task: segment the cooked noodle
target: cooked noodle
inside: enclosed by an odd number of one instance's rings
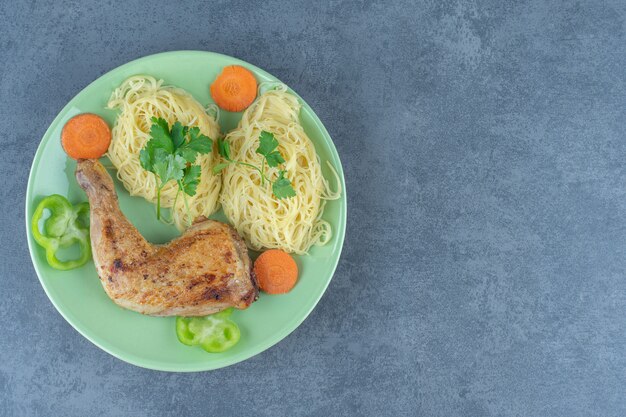
[[[149,76],[133,76],[124,81],[113,93],[107,107],[122,110],[116,120],[112,133],[112,140],[107,155],[117,169],[117,176],[131,195],[143,197],[149,201],[156,202],[157,182],[155,175],[143,169],[140,164],[139,153],[150,137],[151,117],[163,117],[171,126],[176,120],[187,126],[197,126],[203,134],[214,140],[214,147],[212,152],[206,155],[198,155],[196,161],[201,167],[201,179],[194,197],[181,194],[176,198],[178,187],[174,181],[170,181],[161,191],[161,207],[171,207],[176,204],[172,211],[172,218],[177,227],[181,230],[188,226],[192,220],[201,215],[208,216],[218,208],[218,200],[221,184],[219,176],[214,175],[211,170],[218,160],[216,143],[220,130],[215,117],[209,115],[205,109],[188,93],[181,89],[162,85],[162,81]],[[185,197],[189,207],[189,213],[185,206]]]
[[[220,201],[227,217],[252,249],[276,248],[299,254],[306,254],[312,245],[323,245],[329,241],[332,235],[331,225],[321,217],[326,200],[337,199],[341,193],[339,180],[337,191],[331,192],[328,181],[322,175],[319,156],[299,121],[300,103],[295,96],[286,92],[284,85],[264,93],[244,112],[238,127],[225,136],[230,145],[232,159],[260,166],[264,158],[255,152],[259,144],[259,134],[264,130],[274,134],[279,143],[278,149],[287,162],[277,168],[266,168],[266,177],[276,179],[279,169],[285,169],[296,193],[295,197],[279,199],[273,195],[271,184],[261,184],[261,177],[258,172],[246,166],[232,164],[223,171],[223,183]],[[338,176],[330,164],[330,169]]]

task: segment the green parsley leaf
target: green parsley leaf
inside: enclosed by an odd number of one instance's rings
[[[148,147],[147,145],[145,148],[141,150],[139,156],[140,164],[146,171],[153,172],[153,154]]]
[[[152,147],[156,149],[157,148],[161,148],[165,150],[169,153],[172,153],[174,150],[174,146],[167,121],[161,118],[157,118],[152,118],[153,123],[151,127],[150,134],[152,138],[149,142],[152,142]]]
[[[265,159],[270,167],[275,167],[285,162],[285,160],[282,156],[277,149],[279,142],[272,133],[266,131],[262,131],[259,137],[259,146],[256,150],[256,153],[263,155]]]
[[[178,148],[184,143],[187,130],[187,127],[183,127],[183,125],[177,120],[172,126],[171,132],[171,136],[175,150]]]
[[[262,131],[259,138],[259,146],[256,150],[256,153],[266,156],[268,155],[277,148],[279,144],[278,142],[272,133],[266,131]]]
[[[275,167],[285,162],[285,160],[282,156],[277,150],[266,155],[265,154],[265,158],[267,162],[270,167]]]
[[[225,168],[230,164],[228,163],[221,163],[215,166],[214,166],[212,170],[214,174],[216,174],[223,170]]]
[[[163,187],[168,181],[173,180],[177,181],[184,177],[183,169],[186,168],[186,161],[178,155],[174,155],[170,154],[154,163],[153,165],[155,174],[158,175],[161,181],[161,187]]]
[[[153,140],[151,140],[146,144],[145,148],[140,151],[140,163],[142,167],[146,170],[150,172],[155,172],[153,166],[155,162],[160,160],[166,157],[168,153],[165,149],[161,148],[155,148]]]
[[[197,187],[200,181],[201,169],[199,165],[193,165],[188,167],[184,171],[184,175],[181,182],[183,186],[182,190],[189,196],[195,196]]]
[[[284,177],[286,170],[279,170],[279,176],[277,180],[273,182],[272,189],[275,196],[279,199],[281,199],[295,196],[296,195],[295,191],[292,186],[290,180]]]
[[[225,140],[220,138],[219,140],[218,138],[218,146],[219,154],[224,158],[229,161],[231,161],[230,148],[229,142]]]
[[[191,163],[195,162],[197,154],[208,154],[212,149],[213,142],[210,138],[200,133],[199,127],[193,127],[188,130],[190,140],[187,142],[183,142],[181,146],[177,149],[176,153],[184,158],[187,162]]]

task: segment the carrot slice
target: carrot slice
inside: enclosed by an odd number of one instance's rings
[[[111,141],[111,132],[107,123],[99,116],[89,113],[77,115],[68,121],[63,128],[61,135],[61,139],[62,145],[66,153],[73,159],[97,159],[106,153]]]
[[[256,97],[257,91],[257,82],[253,74],[248,70],[241,66],[234,65],[225,67],[220,75],[215,79],[210,88],[211,95],[216,104],[222,109],[233,112],[239,112],[250,106]]]
[[[298,276],[298,268],[296,263],[292,257],[284,251],[273,249],[261,254],[254,263],[254,272],[257,278],[260,289],[269,294],[281,294],[289,292],[295,286]]]

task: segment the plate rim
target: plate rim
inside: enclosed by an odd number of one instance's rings
[[[32,191],[34,180],[33,171],[39,163],[43,153],[42,146],[44,138],[48,137],[61,121],[62,117],[71,107],[74,101],[102,78],[109,76],[125,67],[135,65],[141,62],[160,58],[169,55],[178,55],[183,54],[225,58],[244,65],[265,76],[287,85],[278,78],[257,66],[232,56],[215,52],[196,50],[174,50],[144,56],[127,62],[111,69],[96,78],[74,95],[56,115],[44,133],[38,144],[30,167],[24,204],[26,233],[30,258],[40,283],[48,299],[67,323],[86,339],[99,348],[118,359],[135,366],[159,371],[174,372],[200,372],[214,370],[240,363],[265,351],[283,340],[296,330],[313,311],[326,291],[335,274],[344,246],[347,221],[347,207],[348,201],[343,168],[340,157],[333,140],[326,128],[310,105],[298,94],[288,86],[289,91],[297,96],[308,109],[313,122],[325,138],[331,154],[338,160],[338,166],[334,167],[338,174],[342,189],[339,223],[336,232],[338,239],[338,253],[331,268],[331,275],[311,306],[303,315],[292,320],[264,343],[258,345],[249,352],[243,352],[239,355],[228,357],[217,362],[195,363],[186,364],[179,366],[143,358],[134,354],[125,352],[123,357],[113,349],[93,335],[88,335],[89,329],[84,329],[67,313],[60,307],[51,295],[35,259],[34,252],[36,248],[32,235],[29,214],[34,205]]]

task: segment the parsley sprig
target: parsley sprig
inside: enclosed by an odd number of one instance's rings
[[[278,174],[278,178],[273,181],[269,179],[265,173],[265,163],[270,167],[277,167],[281,164],[285,163],[285,160],[278,150],[279,143],[272,133],[266,131],[262,131],[259,137],[259,146],[255,151],[264,157],[261,167],[241,161],[236,161],[231,158],[229,143],[222,139],[218,139],[218,146],[219,152],[226,162],[220,163],[213,168],[213,173],[218,173],[229,165],[232,164],[247,166],[259,172],[261,179],[261,184],[264,185],[266,181],[272,184],[272,190],[274,195],[279,199],[293,197],[296,193],[289,179],[285,177],[287,170],[279,170]]]
[[[140,164],[146,170],[155,174],[161,182],[157,186],[157,219],[161,218],[160,208],[161,204],[160,197],[162,188],[170,181],[174,180],[178,185],[177,197],[181,190],[188,211],[187,201],[185,195],[194,196],[200,180],[201,170],[199,165],[193,165],[198,154],[208,154],[212,149],[213,140],[201,134],[198,127],[190,127],[184,126],[178,121],[173,124],[171,129],[165,119],[153,117],[150,132],[151,138],[140,152]]]

